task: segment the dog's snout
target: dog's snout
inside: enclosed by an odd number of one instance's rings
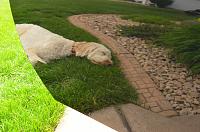
[[[113,63],[111,59],[109,65],[112,65]]]
[[[112,65],[113,64],[112,60],[106,60],[105,62],[104,60],[104,65]]]

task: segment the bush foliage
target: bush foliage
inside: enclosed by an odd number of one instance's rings
[[[150,0],[151,2],[157,4],[157,6],[162,8],[165,7],[166,7],[172,4],[173,2],[173,0]]]
[[[122,29],[121,34],[125,36],[131,37],[135,37],[134,36],[136,37],[143,38],[151,39],[155,38],[168,31],[170,29],[168,28],[163,26],[151,24],[141,24],[138,26],[132,26],[134,27],[126,26],[122,26],[121,29]]]
[[[197,25],[193,25],[187,26],[183,28],[178,28],[161,36],[160,37],[157,42],[168,48],[172,49],[172,54],[175,58],[176,56],[177,61],[183,63],[195,74],[199,74],[200,72],[200,24],[195,24]]]

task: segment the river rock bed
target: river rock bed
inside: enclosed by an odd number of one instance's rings
[[[182,64],[176,63],[174,59],[169,56],[167,50],[161,47],[157,47],[144,40],[140,38],[132,37],[130,38],[121,36],[119,33],[119,26],[122,25],[136,26],[140,24],[138,22],[134,22],[127,20],[123,20],[117,15],[83,15],[80,19],[81,21],[91,27],[95,30],[100,31],[116,40],[122,45],[130,52],[131,52],[143,68],[149,75],[155,83],[159,89],[165,97],[171,104],[174,109],[181,115],[189,115],[200,114],[200,76],[194,76],[190,75],[186,68]]]

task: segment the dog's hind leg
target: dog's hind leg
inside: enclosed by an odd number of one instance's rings
[[[33,55],[28,57],[30,61],[33,65],[37,63],[38,62],[40,62],[46,64],[48,63],[46,62],[40,58],[40,57],[35,54]]]
[[[34,52],[30,49],[29,49],[25,52],[27,52],[28,57],[30,61],[33,65],[37,63],[38,62],[40,62],[46,64],[48,63],[41,58]]]

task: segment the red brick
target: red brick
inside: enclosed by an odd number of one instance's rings
[[[133,58],[135,57],[131,54],[126,54],[124,55],[128,58]]]
[[[159,99],[156,97],[151,97],[146,101],[150,103],[151,102],[155,102]]]
[[[132,77],[132,75],[130,74],[125,74],[125,77]]]
[[[144,77],[146,76],[140,76],[144,79],[141,79],[145,82],[143,83],[150,84],[148,83],[153,83],[151,79]]]
[[[150,84],[146,84],[148,88],[156,88],[155,84],[151,83]]]
[[[137,84],[133,83],[135,82],[130,82],[131,85],[137,90],[139,90],[140,89]]]
[[[164,96],[160,95],[162,96],[154,96],[159,99],[158,100],[162,101],[160,100],[166,100]]]
[[[131,78],[133,82],[134,80],[135,83],[139,80],[136,76],[132,75],[134,77]]]
[[[125,72],[130,73],[132,70],[132,68],[127,68],[122,70]]]
[[[149,92],[152,93],[154,93],[152,92],[157,89],[154,88],[148,88]]]
[[[160,90],[159,92],[156,88],[152,93],[153,96],[162,96]]]
[[[140,68],[138,68],[137,67],[136,72],[141,74],[141,72],[142,74],[144,70]]]
[[[148,90],[146,89],[140,89],[139,88],[138,93],[148,93]]]
[[[152,103],[147,103],[150,107],[150,108],[154,107],[158,107],[158,104],[155,102],[150,102]]]
[[[153,107],[152,106],[151,111],[156,112],[156,113],[161,112],[161,109],[158,107]]]
[[[143,95],[141,94],[139,94],[139,98],[141,102],[145,103],[146,101]]]
[[[144,108],[145,108],[145,103],[142,103],[140,106]]]
[[[173,110],[169,110],[167,111],[163,111],[159,113],[161,115],[167,117],[171,117],[179,115],[176,113],[178,112],[176,112]]]
[[[139,74],[138,75],[137,73],[132,75],[133,77],[137,77],[138,79],[139,75]]]
[[[147,88],[145,84],[141,84],[143,85],[138,85],[139,87],[139,89],[146,89]]]
[[[150,109],[150,107],[148,103],[145,103],[144,108],[149,109]]]
[[[160,106],[162,110],[172,110],[172,108],[171,104],[167,101],[166,100],[164,101],[157,101],[158,105]]]
[[[135,60],[131,59],[130,61],[132,65],[138,67],[139,68],[140,64],[139,66],[139,62],[138,64]]]
[[[152,96],[151,95],[150,93],[149,93],[143,93],[143,95],[146,99]]]
[[[132,66],[134,67],[133,68],[137,69],[140,68],[140,65],[136,64]]]
[[[144,82],[140,79],[141,80],[137,80],[136,83],[139,85],[144,85]]]

